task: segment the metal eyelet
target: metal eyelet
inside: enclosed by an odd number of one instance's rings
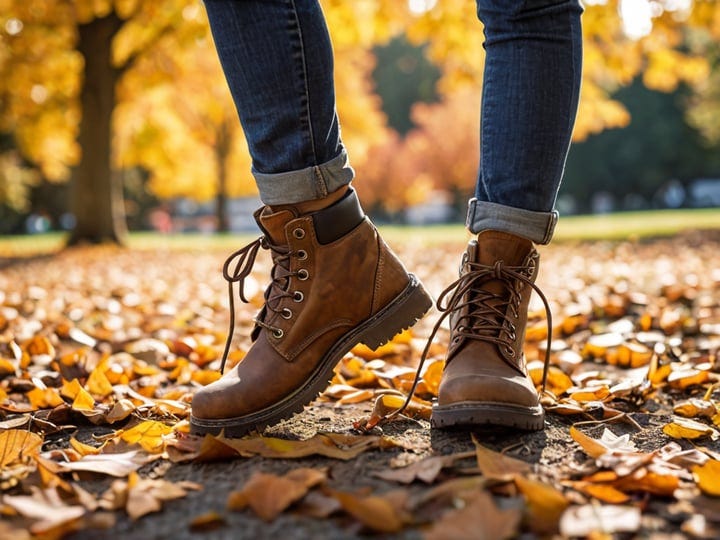
[[[283,337],[284,336],[284,332],[282,329],[276,328],[278,329],[273,329],[272,334],[273,337],[277,339],[279,339]]]
[[[308,257],[308,255],[306,251],[304,250],[298,250],[297,252],[297,256],[298,260],[306,260]]]
[[[302,281],[308,280],[309,276],[309,272],[305,269],[299,269],[297,272],[298,279]]]
[[[305,237],[305,231],[301,228],[297,228],[293,230],[293,236],[298,239],[301,239]]]
[[[293,294],[293,301],[298,303],[303,301],[304,299],[304,294],[300,291],[295,291]]]
[[[289,319],[293,316],[293,312],[288,308],[283,308],[283,309],[280,313],[283,318],[285,319]]]

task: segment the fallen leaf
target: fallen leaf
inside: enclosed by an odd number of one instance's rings
[[[319,433],[309,439],[303,440],[292,440],[258,436],[241,439],[227,439],[223,437],[217,437],[218,441],[243,455],[257,455],[268,458],[283,458],[288,459],[318,455],[343,460],[349,460],[372,448],[376,448],[389,441],[378,436],[352,435],[346,435],[334,433]]]
[[[443,540],[447,539],[460,540],[502,540],[508,538],[513,538],[518,535],[520,522],[522,515],[520,509],[516,508],[502,510],[496,506],[491,496],[486,491],[478,490],[465,498],[460,509],[447,512],[426,531],[423,537],[427,540]]]
[[[685,418],[676,418],[674,421],[663,426],[663,432],[669,436],[678,439],[696,439],[710,436],[714,438],[717,436],[717,432],[711,427],[693,420]]]
[[[472,438],[475,445],[476,457],[478,466],[482,474],[487,478],[508,481],[513,479],[515,475],[528,473],[531,468],[528,463],[494,451],[483,446],[479,443],[473,433]]]
[[[194,517],[190,522],[189,527],[192,532],[204,532],[218,529],[226,525],[227,523],[224,516],[214,511],[210,511]]]
[[[432,456],[425,458],[405,467],[394,469],[384,470],[373,473],[375,477],[404,484],[408,484],[417,479],[425,483],[430,484],[434,482],[436,478],[443,468],[452,466],[457,460],[475,456],[476,452],[465,452],[441,456]]]
[[[702,492],[709,496],[720,497],[720,461],[712,459],[708,461],[704,464],[699,466],[694,466],[692,470],[698,486]]]
[[[404,527],[404,522],[399,510],[387,496],[369,495],[371,496],[361,496],[350,493],[338,491],[331,491],[330,495],[339,501],[344,511],[351,515],[365,526],[374,531],[384,533],[394,533],[399,531]]]
[[[514,479],[515,484],[527,501],[530,527],[535,533],[542,536],[551,534],[557,531],[562,514],[569,505],[568,501],[560,491],[547,484],[526,478],[518,473]]]
[[[152,453],[158,453],[164,451],[164,437],[173,432],[172,427],[160,422],[152,420],[146,420],[135,426],[122,432],[120,436],[121,439],[131,444],[138,444],[146,451]]]
[[[38,455],[44,439],[35,433],[26,430],[12,429],[0,432],[0,468],[4,468],[11,465],[24,462]]]
[[[68,505],[64,503],[55,489],[42,490],[34,489],[32,495],[19,495],[15,496],[7,495],[2,498],[3,504],[7,505],[23,516],[34,520],[29,529],[35,535],[47,533],[53,530],[76,520],[83,516],[86,512],[84,506]]]
[[[232,510],[240,510],[249,505],[261,519],[267,522],[273,521],[276,517],[292,504],[300,499],[314,486],[325,481],[327,477],[325,471],[304,468],[291,471],[282,477],[266,473],[255,473],[248,481],[240,492],[231,493],[228,500],[228,508]]]
[[[583,433],[573,426],[570,427],[570,436],[576,441],[590,457],[596,458],[601,456],[609,450],[607,446],[602,442]]]
[[[637,532],[641,525],[641,512],[639,508],[634,506],[612,505],[583,505],[581,506],[571,506],[564,512],[560,521],[560,533],[565,537],[584,537],[594,533],[606,533],[610,534],[624,532]]]
[[[65,471],[83,471],[109,475],[116,477],[125,477],[153,459],[155,457],[142,454],[136,450],[132,450],[127,452],[111,454],[89,454],[76,461],[59,463],[59,464]]]

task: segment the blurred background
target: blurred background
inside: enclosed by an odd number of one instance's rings
[[[151,230],[167,233],[253,230],[252,211],[260,205],[251,175],[248,151],[210,37],[204,9],[200,0],[0,0],[0,234],[31,234],[68,230],[68,242],[122,241],[129,230]],[[585,58],[579,115],[557,208],[565,215],[665,208],[715,207],[720,205],[720,5],[716,0],[585,0],[583,20]],[[470,0],[322,0],[336,51],[336,87],[344,140],[358,175],[355,184],[366,208],[379,223],[421,224],[463,221],[468,196],[474,187],[479,153],[479,100],[483,67],[482,29]]]

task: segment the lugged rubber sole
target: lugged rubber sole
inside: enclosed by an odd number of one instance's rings
[[[239,417],[219,419],[190,418],[191,433],[195,435],[224,433],[226,437],[240,437],[252,431],[258,431],[302,411],[304,406],[312,402],[330,384],[335,366],[356,344],[363,343],[372,349],[376,348],[390,340],[398,333],[410,327],[422,317],[432,306],[432,299],[421,283],[413,274],[409,274],[410,281],[407,287],[395,298],[376,314],[363,322],[341,337],[319,362],[317,367],[301,387],[278,403],[252,414]]]
[[[473,427],[478,427],[491,425],[512,427],[530,431],[538,431],[544,429],[544,411],[541,405],[533,407],[527,407],[505,403],[472,401],[466,401],[443,406],[434,404],[432,409],[431,428]]]

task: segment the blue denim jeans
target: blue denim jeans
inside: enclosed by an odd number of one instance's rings
[[[467,226],[473,233],[492,228],[520,235],[539,243],[550,242],[557,218],[554,206],[563,171],[575,117],[581,77],[581,9],[578,0],[477,0],[477,15],[484,24],[486,53],[481,112],[481,160],[474,198],[469,203]],[[333,82],[333,56],[329,35],[318,0],[205,0],[213,38],[247,138],[253,162],[253,171],[263,203],[270,205],[287,204],[321,198],[353,180],[355,175],[340,137]]]

